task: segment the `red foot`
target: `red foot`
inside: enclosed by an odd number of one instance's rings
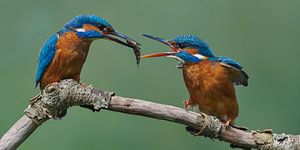
[[[226,121],[225,125],[225,129],[228,130],[231,125],[231,120],[227,120],[229,121]]]
[[[184,107],[187,111],[188,106],[190,105],[189,100],[185,100],[184,103]]]

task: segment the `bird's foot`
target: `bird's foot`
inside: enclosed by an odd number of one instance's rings
[[[231,124],[231,120],[227,120],[229,121],[226,121],[225,125],[224,123],[225,130],[228,130],[230,128]]]
[[[186,100],[182,103],[184,103],[184,108],[187,112],[188,110],[188,108],[190,104],[189,101],[190,100]]]
[[[228,130],[230,127],[245,131],[249,130],[248,129],[247,127],[237,126],[232,125],[232,121],[230,120],[229,120],[225,122],[224,126],[225,130]]]
[[[56,82],[52,82],[51,84],[57,84],[61,81],[54,81]]]

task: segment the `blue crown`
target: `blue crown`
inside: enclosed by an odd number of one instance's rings
[[[199,54],[201,54],[208,57],[214,57],[214,55],[212,51],[208,45],[202,40],[197,37],[198,36],[192,35],[181,35],[169,40],[175,42],[180,45],[181,48],[194,48],[198,50],[199,50]]]
[[[103,25],[109,27],[113,28],[112,27],[111,24],[110,24],[105,20],[102,18],[92,14],[81,14],[83,15],[79,15],[75,17],[71,20],[65,24],[65,28],[80,28],[85,24],[90,24],[95,26],[99,26]]]

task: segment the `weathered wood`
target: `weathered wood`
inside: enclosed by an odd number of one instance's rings
[[[0,150],[8,150],[15,149],[24,141],[25,141],[38,126],[37,124],[36,124],[29,118],[25,115],[19,119],[7,132],[0,140]]]
[[[230,143],[236,147],[240,147],[246,149],[254,148],[258,149],[283,150],[287,150],[300,149],[300,135],[273,134],[271,130],[255,131],[248,132],[232,127],[225,129],[224,124],[214,117],[201,113],[197,113],[173,106],[162,104],[136,99],[117,96],[112,96],[112,93],[94,89],[90,86],[79,84],[72,80],[65,80],[61,82],[51,85],[31,100],[30,107],[25,111],[27,116],[24,116],[12,126],[8,132],[0,139],[0,150],[13,149],[17,148],[38,126],[49,119],[62,117],[70,106],[79,105],[83,106],[94,111],[98,111],[102,108],[108,110],[137,115],[169,121],[181,124],[188,126],[189,131],[194,134],[201,130],[201,135],[212,138],[221,140]]]

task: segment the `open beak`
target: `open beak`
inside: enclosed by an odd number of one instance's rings
[[[131,48],[135,48],[141,46],[141,44],[125,35],[114,31],[112,32],[108,33],[110,34],[105,34],[105,35],[108,39],[123,45]],[[125,42],[120,40],[112,36],[115,36],[123,39],[127,41]]]
[[[140,34],[146,37],[157,41],[166,45],[170,47],[172,51],[170,52],[165,52],[150,54],[141,56],[141,58],[146,58],[161,57],[176,57],[175,54],[177,54],[179,51],[179,49],[174,49],[174,47],[169,41],[162,38],[156,37],[151,35],[145,34]]]
[[[155,40],[164,44],[168,46],[172,46],[167,42],[169,41],[161,38],[146,34],[141,34],[144,36],[151,39]]]
[[[141,34],[144,36],[151,39],[155,40],[168,46],[173,50],[170,52],[165,52],[150,54],[141,56],[141,58],[146,58],[161,57],[176,57],[175,54],[176,54],[180,51],[178,50],[173,49],[174,47],[173,45],[169,43],[169,41],[162,38],[156,37],[151,35],[145,34]]]
[[[107,33],[109,34],[104,34],[105,37],[110,40],[125,46],[132,48],[134,52],[136,59],[136,63],[139,64],[140,62],[140,57],[141,53],[140,52],[140,48],[141,44],[125,35],[117,32],[116,31],[112,31],[112,32]],[[125,40],[127,41],[125,42],[115,37],[118,37]]]
[[[177,52],[180,50],[179,48],[174,46],[174,45],[171,44],[169,40],[164,40],[166,39],[161,38],[146,34],[141,34],[146,37],[157,41],[166,45],[170,47],[172,51]]]
[[[141,56],[141,58],[149,58],[160,57],[164,57],[162,56],[167,57],[175,57],[173,56],[179,52],[160,52],[162,53],[157,53],[145,55]]]

